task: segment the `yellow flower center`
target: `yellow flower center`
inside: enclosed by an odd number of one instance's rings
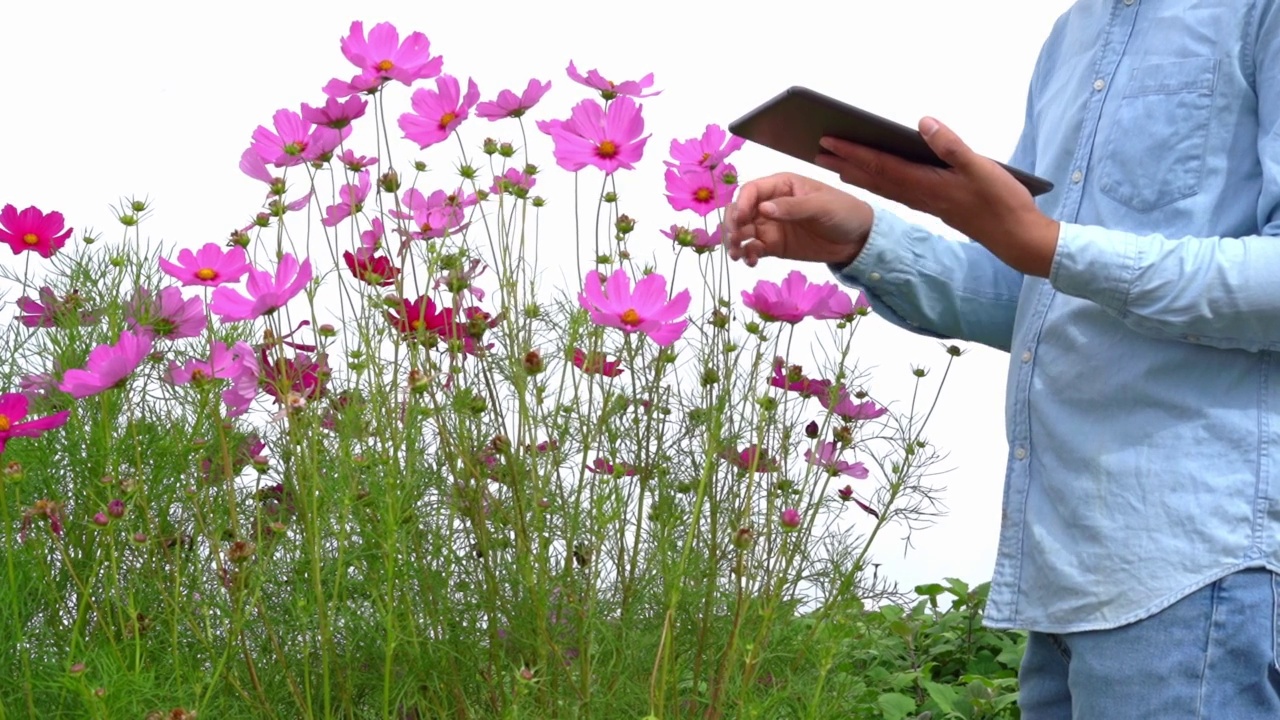
[[[446,112],[441,117],[439,123],[440,128],[445,128],[457,118],[457,114],[453,112]]]
[[[382,72],[386,72],[392,69],[394,65],[392,61],[388,59],[384,59],[377,63],[375,67]]]
[[[4,414],[0,414],[0,432],[4,432],[8,431],[11,427],[11,422],[9,418]]]
[[[701,157],[699,162],[704,163],[711,157],[711,153],[708,152],[704,152]]]
[[[26,245],[33,246],[39,242],[39,238],[36,234],[32,233],[27,233],[22,237],[23,241]]]
[[[621,321],[625,324],[631,327],[635,327],[641,324],[642,320],[638,312],[633,307],[625,311],[620,317]]]
[[[217,277],[217,272],[211,268],[206,267],[198,269],[195,273],[195,276],[202,281],[211,281]]]
[[[597,149],[597,154],[602,158],[611,158],[617,155],[618,149],[616,144],[610,140],[604,140],[599,145]]]
[[[710,188],[702,187],[695,192],[695,199],[700,202],[708,202],[712,200],[714,196],[713,192]]]
[[[415,331],[419,331],[425,328],[426,324],[424,320],[418,319],[410,322],[410,327]]]

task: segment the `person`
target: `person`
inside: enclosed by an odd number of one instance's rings
[[[1280,599],[1280,236],[1280,0],[1078,0],[1057,21],[1042,48],[1029,87],[1025,126],[1009,164],[1054,181],[1055,190],[1036,199],[997,163],[974,153],[953,131],[931,117],[920,121],[919,132],[950,168],[931,168],[827,137],[816,163],[851,185],[937,217],[971,241],[953,240],[929,232],[831,185],[786,172],[745,183],[727,214],[729,255],[752,266],[766,257],[827,263],[841,281],[866,291],[881,318],[916,333],[979,342],[1011,353],[1006,390],[1007,460],[1001,531],[986,618],[988,626],[1029,630],[1019,683],[1023,719],[1280,718],[1277,618]]]

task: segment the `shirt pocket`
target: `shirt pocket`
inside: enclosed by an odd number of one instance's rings
[[[1106,196],[1139,212],[1147,212],[1195,195],[1200,191],[1218,69],[1218,58],[1202,57],[1142,65],[1132,71],[1114,117],[1099,166],[1099,189]]]

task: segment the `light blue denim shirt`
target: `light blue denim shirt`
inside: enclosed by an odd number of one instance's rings
[[[1030,88],[1025,129],[1010,163],[1056,182],[1056,190],[1038,199],[1040,209],[1063,223],[1049,280],[1024,276],[1003,265],[977,243],[948,240],[879,210],[866,249],[837,277],[868,292],[878,313],[890,322],[923,334],[974,341],[1010,352],[1006,406],[1008,451],[1002,527],[986,619],[991,627],[1066,632],[1116,627],[1149,616],[1220,576],[1248,567],[1280,567],[1280,317],[1280,0],[1079,0],[1056,24],[1039,57]]]

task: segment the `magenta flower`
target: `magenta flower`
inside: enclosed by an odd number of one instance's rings
[[[355,96],[342,100],[329,96],[322,107],[314,107],[304,103],[301,107],[301,120],[320,126],[340,130],[349,126],[352,122],[365,114],[367,107],[367,101]]]
[[[753,444],[736,451],[732,449],[726,449],[720,453],[720,457],[742,472],[773,473],[781,470],[781,465],[778,460],[770,456],[766,449]]]
[[[273,116],[274,132],[264,126],[258,126],[252,134],[252,148],[265,163],[279,167],[288,167],[321,159],[333,152],[350,133],[350,126],[337,130],[326,127],[316,127],[302,118],[299,114],[287,109],[279,109]]]
[[[780,523],[785,531],[791,531],[797,529],[801,524],[802,518],[799,512],[794,508],[786,508],[780,512]]]
[[[700,138],[693,138],[683,141],[672,140],[670,146],[670,155],[679,167],[696,167],[708,170],[716,169],[728,156],[742,147],[745,141],[742,137],[731,136],[723,129],[717,125],[712,124],[706,126],[704,133]]]
[[[624,371],[621,367],[621,360],[608,360],[606,353],[588,352],[576,347],[573,354],[573,365],[586,374],[600,374],[610,378],[620,376]]]
[[[348,183],[339,189],[339,202],[326,208],[326,215],[322,222],[323,226],[330,227],[335,226],[345,219],[361,212],[371,189],[371,183],[368,170],[364,170],[358,173],[358,186]]]
[[[378,161],[378,157],[370,157],[358,155],[349,148],[342,151],[343,152],[336,158],[349,170],[357,173],[368,167],[375,165]]]
[[[251,146],[243,151],[239,164],[239,168],[244,174],[269,186],[270,190],[268,196],[274,195],[277,188],[283,188],[284,184],[283,179],[274,176],[271,171],[267,168],[266,163],[256,149]]]
[[[31,401],[42,401],[50,397],[52,393],[58,389],[58,382],[55,376],[61,369],[55,360],[53,371],[45,373],[34,373],[22,376],[19,380],[20,393]]]
[[[485,296],[484,290],[474,285],[476,279],[487,271],[487,267],[481,259],[471,258],[464,267],[456,267],[436,278],[432,287],[437,290],[443,288],[454,294],[467,293],[479,300],[483,300]]]
[[[597,457],[587,468],[588,472],[598,475],[618,476],[619,477],[636,475],[638,471],[636,466],[625,463],[619,463],[616,465],[603,457]]]
[[[165,380],[175,385],[184,385],[193,381],[197,382],[218,379],[232,379],[242,372],[242,360],[246,354],[250,356],[254,354],[253,348],[243,341],[239,341],[229,348],[222,341],[213,341],[208,361],[192,359],[180,366],[171,360]]]
[[[571,172],[575,172],[592,165],[610,174],[621,168],[634,170],[634,164],[641,159],[648,136],[640,137],[644,130],[644,123],[639,106],[628,97],[622,97],[610,103],[607,110],[594,100],[584,100],[575,106],[568,121],[538,122],[538,127],[551,136],[554,142],[553,154],[559,166]]]
[[[6,442],[12,437],[38,437],[46,431],[60,427],[65,424],[70,414],[69,409],[45,417],[24,421],[28,413],[29,399],[21,393],[6,393],[0,396],[0,456],[4,453]]]
[[[12,204],[7,204],[0,211],[0,240],[8,244],[15,255],[25,251],[33,251],[45,258],[49,258],[63,246],[72,233],[72,228],[64,228],[64,216],[57,211],[46,214],[33,206],[19,212]]]
[[[285,253],[282,257],[274,275],[267,271],[249,269],[244,294],[225,286],[214,289],[209,308],[220,316],[222,323],[254,319],[277,310],[298,294],[312,278],[312,269],[309,259],[304,259],[300,264],[292,254]]]
[[[375,255],[362,249],[354,253],[348,251],[344,252],[343,259],[351,274],[357,279],[369,285],[376,287],[384,287],[393,285],[400,272],[389,257],[379,255]]]
[[[446,338],[456,337],[459,333],[451,308],[439,308],[430,297],[422,296],[415,300],[401,299],[402,312],[386,311],[386,317],[391,326],[403,334],[410,336],[425,336],[431,334]]]
[[[690,293],[686,288],[668,302],[666,278],[654,272],[636,282],[634,290],[625,269],[619,268],[605,281],[599,272],[594,270],[587,274],[583,290],[579,295],[579,302],[596,324],[617,328],[627,332],[642,332],[660,346],[669,346],[681,336],[689,321],[680,317],[687,311],[691,298]]]
[[[436,78],[436,91],[420,88],[413,93],[410,101],[413,112],[401,114],[398,123],[406,138],[413,141],[424,149],[445,140],[467,116],[478,100],[479,92],[475,82],[469,79],[466,95],[461,95],[458,80],[452,76],[442,75]]]
[[[237,282],[251,267],[243,248],[236,246],[226,250],[218,244],[210,242],[194,253],[188,249],[181,250],[178,254],[176,263],[164,258],[159,258],[158,262],[161,270],[177,280],[184,286],[198,286],[215,287],[224,283]]]
[[[349,34],[340,40],[341,49],[344,56],[362,72],[356,78],[400,81],[403,85],[411,85],[416,80],[432,78],[440,74],[443,60],[441,56],[431,57],[429,39],[420,32],[410,33],[401,43],[398,31],[390,22],[377,23],[370,31],[366,40],[362,21],[354,21],[350,27]]]
[[[869,472],[862,462],[850,463],[841,459],[839,446],[834,442],[824,442],[819,444],[816,450],[806,450],[805,458],[808,463],[823,469],[831,476],[843,475],[857,479],[864,479],[869,476]]]
[[[703,217],[729,204],[736,192],[736,172],[730,164],[714,170],[710,170],[695,166],[669,167],[664,174],[668,202],[676,211],[691,210]]]
[[[332,78],[321,90],[326,96],[336,98],[343,98],[354,94],[367,93],[371,94],[377,91],[381,86],[387,82],[384,78],[374,75],[367,75],[362,74],[354,76],[350,81],[344,81],[338,78]]]
[[[331,373],[327,361],[327,355],[321,352],[314,358],[307,353],[299,352],[291,359],[280,357],[273,362],[268,357],[268,350],[264,348],[260,352],[261,383],[263,390],[275,400],[277,405],[284,405],[288,400],[290,395],[309,401],[323,397],[327,392],[327,383]]]
[[[230,380],[230,386],[223,391],[222,398],[227,408],[227,417],[238,417],[247,411],[258,392],[260,384],[260,368],[256,357],[251,348],[243,343],[237,343],[225,365],[226,378]]]
[[[477,116],[493,121],[505,118],[519,118],[538,103],[551,86],[551,82],[541,82],[535,79],[531,79],[523,93],[518,96],[510,90],[503,89],[494,101],[480,102],[475,108]]]
[[[784,358],[776,357],[773,362],[773,374],[769,384],[774,387],[799,393],[803,397],[808,397],[828,394],[830,386],[830,381],[814,379],[804,376],[802,366],[796,365],[786,366]]]
[[[599,91],[603,99],[611,100],[619,96],[629,96],[637,98],[649,97],[658,95],[662,91],[656,91],[648,93],[643,92],[653,85],[654,79],[653,73],[648,74],[638,81],[626,81],[618,83],[607,80],[595,69],[589,70],[585,77],[576,69],[574,63],[570,61],[567,71],[568,76],[576,82]]]
[[[205,327],[204,304],[200,297],[184,299],[179,288],[170,286],[162,289],[156,297],[146,288],[138,288],[133,298],[125,305],[126,321],[135,331],[150,338],[161,337],[171,340],[200,336]]]
[[[69,369],[64,374],[59,389],[79,399],[91,396],[122,384],[136,369],[152,350],[152,339],[144,334],[137,334],[126,330],[121,332],[118,342],[114,345],[100,344],[90,351],[84,369]]]
[[[17,319],[26,327],[50,328],[60,326],[85,326],[96,324],[99,318],[94,312],[83,309],[83,297],[75,290],[60,299],[51,288],[44,286],[39,289],[36,298],[21,297],[15,303],[19,312]]]
[[[678,246],[692,248],[696,254],[705,254],[721,247],[724,234],[722,223],[710,232],[702,228],[691,228],[673,225],[667,230],[660,231],[664,236],[670,239]]]
[[[811,284],[801,271],[792,270],[780,285],[764,280],[758,282],[752,292],[742,291],[743,302],[766,320],[775,320],[794,324],[807,317],[823,320],[843,318],[853,313],[852,300],[833,283]]]

